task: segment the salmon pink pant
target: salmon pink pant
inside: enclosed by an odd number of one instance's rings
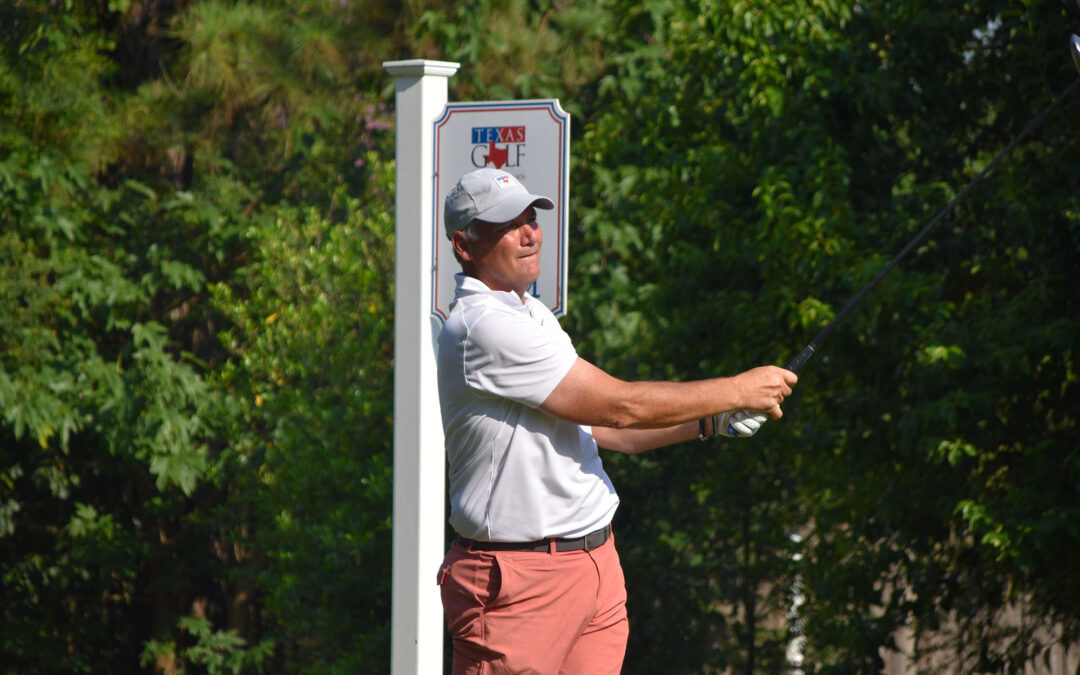
[[[448,626],[453,640],[453,675],[533,674],[538,675],[617,675],[621,669],[628,637],[625,582],[613,537],[593,551],[543,552],[521,551],[475,551],[456,541],[447,554],[437,576]]]

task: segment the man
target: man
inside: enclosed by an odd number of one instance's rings
[[[449,467],[450,522],[458,536],[439,571],[439,583],[454,649],[453,673],[619,673],[628,636],[624,580],[610,524],[619,501],[596,448],[635,453],[711,434],[752,435],[768,417],[782,417],[780,405],[798,379],[792,372],[768,365],[731,377],[681,383],[620,381],[577,356],[571,341],[547,307],[526,292],[540,274],[539,255],[544,235],[536,221],[536,209],[553,209],[551,199],[531,194],[510,174],[487,167],[465,175],[445,198],[445,228],[464,273],[456,275],[456,295],[439,339],[438,382]]]

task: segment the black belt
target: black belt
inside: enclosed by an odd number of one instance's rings
[[[550,552],[550,542],[554,541],[556,552],[579,551],[588,551],[598,548],[604,544],[612,534],[611,524],[579,538],[553,538],[524,542],[491,542],[462,539],[458,540],[461,545],[472,550],[489,551],[517,551]]]

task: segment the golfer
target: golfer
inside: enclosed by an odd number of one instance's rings
[[[536,221],[536,209],[553,209],[552,200],[531,193],[511,174],[487,167],[464,175],[448,195],[444,203],[446,232],[462,268],[447,321],[439,337],[438,384],[449,466],[450,522],[459,537],[450,548],[437,577],[453,645],[453,673],[619,674],[628,637],[625,584],[610,522],[620,501],[598,455],[598,448],[634,453],[713,434],[752,435],[768,417],[781,418],[781,404],[798,379],[793,372],[768,365],[730,377],[688,382],[626,382],[613,377],[578,356],[571,341],[546,306],[526,292],[538,277],[543,233]]]

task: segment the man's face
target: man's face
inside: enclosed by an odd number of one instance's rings
[[[540,275],[540,253],[543,236],[542,231],[536,221],[536,210],[530,207],[513,220],[502,224],[475,221],[472,226],[477,237],[475,241],[469,241],[462,232],[455,232],[454,241],[463,259],[471,268],[468,272],[482,281],[491,289],[523,294]]]

